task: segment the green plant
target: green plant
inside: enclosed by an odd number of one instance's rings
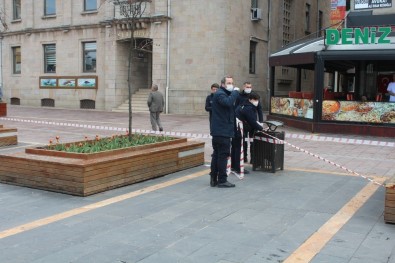
[[[112,137],[100,138],[97,134],[94,140],[90,140],[85,135],[85,141],[81,142],[71,143],[59,143],[60,136],[56,136],[56,142],[54,145],[52,140],[48,141],[50,142],[46,149],[50,150],[67,152],[78,153],[93,153],[136,146],[149,144],[173,140],[175,138],[171,137],[162,135],[163,136],[157,136],[138,134],[132,134],[130,141],[129,139],[129,134],[124,135],[113,135]]]

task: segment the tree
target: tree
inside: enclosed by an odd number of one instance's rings
[[[128,76],[127,81],[128,85],[129,107],[129,123],[128,127],[129,133],[129,138],[131,141],[132,119],[132,109],[131,105],[132,101],[132,78],[131,74],[132,60],[133,51],[135,50],[146,51],[146,46],[153,43],[144,42],[139,45],[135,45],[137,41],[135,35],[135,30],[137,29],[137,25],[141,19],[146,9],[148,1],[149,3],[152,0],[110,0],[114,5],[119,6],[122,18],[118,18],[127,24],[127,28],[129,31],[131,36],[130,41],[128,53]]]
[[[8,30],[8,26],[6,22],[5,15],[5,13],[3,9],[0,9],[0,41],[2,41],[3,35],[4,32]],[[1,76],[0,91],[0,102],[2,101],[3,95],[3,79],[2,81],[3,76]],[[1,55],[2,55],[2,50],[0,51]]]

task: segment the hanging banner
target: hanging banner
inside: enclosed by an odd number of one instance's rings
[[[354,4],[354,8],[355,10],[362,9],[366,9],[383,8],[392,7],[392,0],[355,0]]]
[[[330,20],[332,27],[337,28],[341,28],[341,22],[344,20],[346,12],[346,0],[331,0],[331,7]]]

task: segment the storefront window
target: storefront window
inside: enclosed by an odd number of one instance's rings
[[[12,48],[13,56],[13,73],[16,74],[20,74],[21,72],[21,47],[14,47]]]
[[[96,72],[96,42],[85,42],[87,43],[83,43],[83,71],[86,72]]]
[[[44,72],[47,73],[55,73],[56,71],[56,44],[46,44],[48,45],[44,45]]]

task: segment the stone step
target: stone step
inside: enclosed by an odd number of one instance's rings
[[[132,95],[132,100],[131,104],[132,108],[132,112],[149,112],[148,106],[147,105],[147,101],[149,94],[152,91],[149,89],[141,89],[136,92],[136,93]],[[124,103],[123,103],[116,108],[112,109],[112,111],[117,112],[128,112],[129,110],[129,100],[125,100]]]

